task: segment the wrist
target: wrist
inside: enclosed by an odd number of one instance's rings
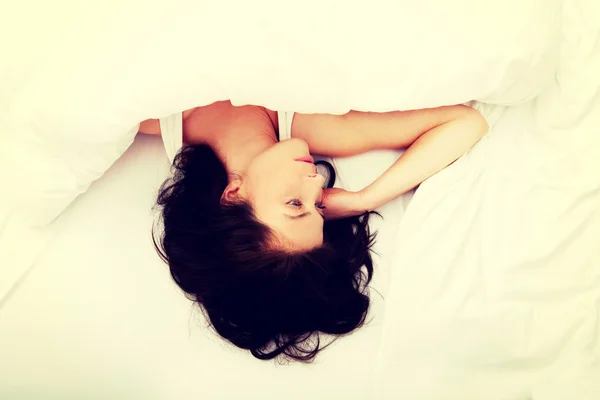
[[[364,189],[361,190],[357,192],[357,193],[359,200],[358,200],[361,211],[362,210],[365,212],[372,211],[379,206],[374,200],[368,191]]]

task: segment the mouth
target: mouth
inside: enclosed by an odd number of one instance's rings
[[[304,162],[307,163],[314,164],[314,158],[311,156],[303,156],[305,157],[298,158],[294,161]]]

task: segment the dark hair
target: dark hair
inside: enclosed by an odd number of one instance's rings
[[[162,208],[163,232],[159,246],[155,239],[155,245],[162,258],[168,263],[172,277],[189,298],[199,303],[213,327],[221,336],[240,348],[247,349],[257,358],[265,360],[279,356],[307,362],[312,360],[322,347],[319,333],[339,335],[348,333],[363,325],[369,306],[367,287],[373,273],[373,263],[369,253],[376,234],[369,232],[368,215],[324,222],[324,246],[301,253],[290,253],[269,247],[272,230],[255,218],[251,205],[246,202],[222,205],[221,196],[229,181],[229,176],[223,163],[208,145],[186,146],[176,157],[174,163],[174,176],[163,183],[157,202]]]

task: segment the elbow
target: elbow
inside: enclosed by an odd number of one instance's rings
[[[481,133],[481,137],[488,133],[490,127],[486,119],[479,111],[475,110],[474,110],[477,116],[476,117],[477,121],[477,125]]]
[[[465,107],[464,111],[465,115],[463,117],[466,123],[469,127],[469,131],[475,135],[477,140],[481,139],[483,137],[488,133],[489,129],[489,125],[486,119],[480,112],[473,108],[467,106],[463,106]]]

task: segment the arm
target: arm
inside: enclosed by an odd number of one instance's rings
[[[293,135],[305,139],[314,153],[332,156],[348,156],[376,149],[408,148],[400,158],[382,175],[359,193],[360,201],[365,210],[372,210],[386,203],[413,188],[460,157],[482,137],[489,130],[485,119],[474,109],[464,106],[452,106],[430,109],[400,112],[378,113],[351,112],[342,116],[298,114],[294,119]]]
[[[147,119],[149,120],[142,121],[139,126],[138,131],[138,133],[154,135],[160,135],[161,133],[160,128],[160,124],[159,119]]]
[[[397,161],[376,180],[360,192],[369,211],[392,200],[398,196],[412,189],[428,178],[447,166],[460,157],[484,136],[488,129],[487,123],[477,111],[473,110],[465,115],[433,128],[422,134],[416,139]]]

